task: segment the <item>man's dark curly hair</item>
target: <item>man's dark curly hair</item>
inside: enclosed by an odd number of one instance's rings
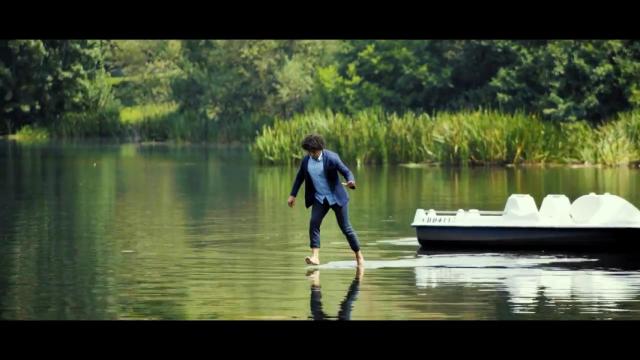
[[[324,139],[320,135],[316,134],[311,134],[306,136],[303,140],[301,145],[304,150],[311,151],[316,150],[320,150],[324,149],[325,145]]]

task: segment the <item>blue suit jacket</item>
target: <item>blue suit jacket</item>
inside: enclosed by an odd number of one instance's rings
[[[323,152],[323,166],[325,175],[331,191],[338,205],[342,207],[348,202],[349,198],[346,190],[341,184],[338,176],[338,172],[344,176],[347,181],[355,181],[352,173],[342,161],[337,153],[325,149]],[[295,179],[290,195],[295,197],[304,181],[305,183],[305,206],[308,208],[313,204],[316,190],[307,169],[310,156],[306,155],[303,159]]]

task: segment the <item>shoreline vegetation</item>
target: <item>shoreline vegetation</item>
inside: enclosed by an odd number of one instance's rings
[[[297,165],[304,155],[298,143],[307,133],[316,132],[325,135],[328,148],[338,152],[344,160],[354,166],[390,164],[410,168],[438,166],[551,166],[585,167],[594,166],[636,166],[640,164],[640,111],[632,111],[619,114],[609,121],[594,126],[585,121],[561,122],[549,122],[524,113],[506,114],[491,110],[483,110],[451,113],[445,112],[432,115],[421,113],[389,114],[380,109],[369,109],[350,116],[330,111],[316,111],[295,115],[290,119],[276,119],[271,126],[264,126],[253,142],[227,142],[191,141],[170,136],[175,114],[170,107],[147,107],[150,111],[138,108],[120,111],[119,136],[97,140],[146,145],[211,146],[219,148],[247,148],[257,163],[264,165]],[[1,137],[26,143],[39,143],[51,141],[92,141],[86,138],[52,136],[49,130],[35,126],[25,126],[15,134]],[[153,134],[166,134],[161,140],[154,139]]]
[[[297,163],[303,155],[299,148],[298,140],[311,131],[325,135],[328,148],[335,150],[347,161],[355,165],[372,164],[403,164],[410,167],[414,164],[467,165],[533,165],[548,164],[577,166],[604,165],[608,166],[633,165],[640,161],[640,110],[619,114],[612,120],[595,127],[584,121],[552,123],[524,113],[506,114],[489,110],[469,112],[449,113],[444,112],[435,115],[408,113],[401,115],[386,113],[380,110],[368,110],[349,116],[335,114],[330,111],[308,113],[296,116],[289,120],[277,119],[272,127],[265,126],[257,137],[251,149],[257,161],[263,164]]]
[[[248,147],[257,165],[297,164],[304,155],[298,141],[312,131],[324,135],[328,147],[338,152],[350,165],[399,164],[406,166],[508,166],[560,164],[570,166],[626,166],[640,162],[640,42],[636,40],[87,40],[0,40],[0,138],[27,143],[43,143],[51,141],[128,142],[150,144],[214,144],[220,147]]]

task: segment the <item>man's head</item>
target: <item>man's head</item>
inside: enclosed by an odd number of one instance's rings
[[[301,145],[303,149],[307,151],[312,158],[317,159],[320,155],[325,146],[324,139],[320,135],[316,134],[311,134],[306,136],[303,140]]]

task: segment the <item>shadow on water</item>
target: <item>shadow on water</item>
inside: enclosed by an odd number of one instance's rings
[[[361,281],[363,277],[364,270],[361,266],[356,269],[356,274],[352,282],[344,299],[341,303],[337,318],[326,314],[323,309],[321,289],[319,277],[320,273],[319,269],[313,269],[308,272],[308,276],[311,282],[310,306],[311,312],[310,318],[314,320],[327,320],[331,319],[344,320],[350,320],[353,307],[353,303],[356,299],[358,294]]]

